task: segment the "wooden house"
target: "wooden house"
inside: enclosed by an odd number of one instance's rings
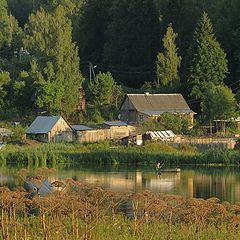
[[[26,132],[27,136],[29,136],[34,139],[44,142],[71,142],[73,139],[73,132],[71,127],[67,121],[61,116],[38,116],[32,123],[29,127]]]
[[[184,115],[188,115],[193,125],[193,117],[195,113],[191,110],[181,94],[153,94],[145,93],[143,94],[127,94],[121,106],[120,111],[121,111],[120,116],[120,120],[130,123],[140,123],[145,121],[149,119],[158,118],[161,114],[166,113],[170,113]]]

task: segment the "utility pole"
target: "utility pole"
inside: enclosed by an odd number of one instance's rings
[[[90,61],[89,64],[89,80],[91,84],[92,79],[92,75],[93,75],[93,79],[95,82],[95,75],[94,68],[98,67],[95,65],[94,67],[93,65]]]

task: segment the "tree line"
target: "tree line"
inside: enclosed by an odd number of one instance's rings
[[[120,104],[125,92],[138,92],[149,91],[157,93],[180,92],[185,96],[191,108],[201,114],[203,121],[209,121],[217,118],[226,119],[236,114],[240,97],[239,84],[240,57],[239,34],[240,25],[239,16],[240,4],[238,0],[136,0],[2,0],[0,6],[0,109],[2,116],[15,115],[21,116],[30,115],[36,111],[51,114],[61,113],[68,116],[77,116],[88,121],[98,121],[116,118]],[[81,91],[83,87],[86,93],[88,102],[87,113],[81,112],[75,113],[82,100]],[[93,78],[88,77],[91,71]]]

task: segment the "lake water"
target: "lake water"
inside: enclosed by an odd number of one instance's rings
[[[67,178],[71,178],[85,183],[120,192],[140,192],[144,190],[149,190],[158,193],[174,194],[181,195],[186,198],[190,198],[194,197],[203,198],[217,197],[222,201],[228,201],[232,203],[240,201],[240,169],[236,168],[210,167],[200,167],[196,168],[192,167],[181,167],[181,173],[163,173],[159,176],[156,175],[153,166],[146,166],[128,169],[123,167],[96,168],[92,167],[70,166],[63,165],[54,173],[49,176],[49,182],[57,180],[63,180]],[[21,186],[23,181],[20,178],[16,173],[21,167],[11,166],[0,166],[0,186],[7,186],[11,188]]]

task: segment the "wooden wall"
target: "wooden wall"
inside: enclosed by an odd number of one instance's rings
[[[127,136],[129,136],[130,132],[128,127],[126,126],[115,126],[110,128],[96,129],[95,129],[83,131],[75,131],[74,135],[75,137],[74,141],[82,143],[83,142],[94,142],[108,140],[116,140],[121,139]]]
[[[59,120],[48,134],[48,141],[51,142],[69,142],[73,141],[72,130],[64,119],[61,117]]]

